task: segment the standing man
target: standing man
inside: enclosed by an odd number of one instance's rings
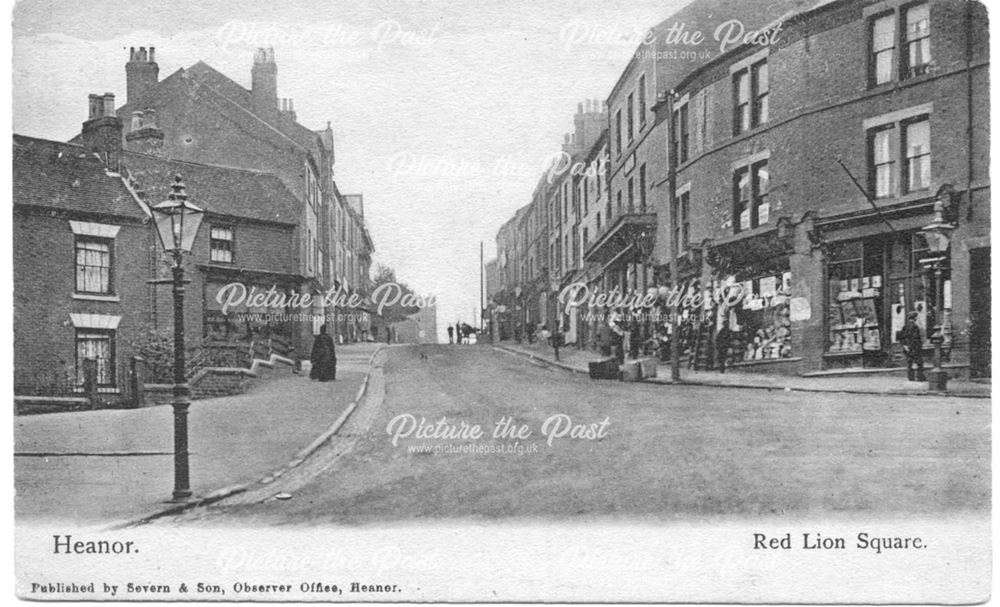
[[[725,373],[726,362],[728,357],[732,338],[732,334],[728,324],[728,319],[724,319],[720,328],[715,337],[716,359],[719,367],[720,373]]]
[[[907,314],[907,319],[903,329],[897,332],[897,340],[902,344],[907,360],[907,373],[909,381],[925,381],[923,356],[922,352],[923,340],[920,329],[916,321],[919,315],[914,310]]]
[[[564,335],[557,323],[555,330],[552,332],[551,339],[551,344],[553,348],[554,352],[554,357],[556,361],[560,361],[559,354],[559,349],[562,344],[564,337]]]
[[[454,343],[454,329],[450,324],[447,328],[448,338],[449,339],[448,343],[450,344]]]

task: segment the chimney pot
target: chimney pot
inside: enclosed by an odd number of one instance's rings
[[[103,116],[115,116],[115,97],[113,93],[105,92],[103,99]]]
[[[583,112],[583,105],[582,103],[578,103],[577,112],[577,114],[582,114]]]
[[[155,47],[150,46],[149,49],[148,59],[151,63],[155,62]]]
[[[96,94],[89,94],[89,104],[88,121],[103,116],[103,100],[101,96]]]

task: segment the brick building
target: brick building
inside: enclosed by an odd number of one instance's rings
[[[157,154],[169,159],[228,166],[275,174],[297,201],[297,272],[308,279],[299,290],[317,296],[333,288],[351,288],[363,291],[370,286],[363,260],[371,255],[373,247],[365,229],[364,236],[349,240],[349,234],[359,231],[349,225],[363,223],[363,213],[351,212],[354,203],[341,196],[334,179],[334,137],[329,121],[323,130],[312,130],[298,123],[293,100],[278,97],[277,66],[273,49],[256,49],[251,70],[251,87],[247,89],[202,61],[178,70],[160,81],[154,48],[131,48],[126,66],[128,100],[116,113],[127,127],[123,135],[125,150]],[[299,340],[308,342],[324,320],[333,321],[334,309],[315,309],[313,322],[298,323]],[[152,115],[161,137],[142,137],[142,129]],[[353,283],[344,281],[349,269],[359,276]],[[356,339],[362,333],[353,329],[349,336]]]
[[[20,394],[40,389],[80,388],[82,359],[93,358],[98,361],[98,382],[107,393],[124,390],[133,349],[149,329],[168,336],[172,330],[173,299],[169,288],[150,285],[147,280],[168,277],[171,260],[164,257],[150,222],[150,207],[166,199],[180,174],[190,197],[206,214],[190,255],[185,256],[188,284],[185,309],[186,342],[192,349],[216,343],[274,337],[288,351],[308,348],[291,323],[280,319],[300,309],[249,310],[253,312],[280,312],[282,317],[256,319],[244,316],[246,306],[235,306],[224,316],[216,294],[227,283],[238,282],[248,287],[294,294],[310,279],[298,272],[298,201],[279,178],[268,173],[165,158],[155,142],[163,136],[147,114],[140,128],[131,130],[129,141],[149,154],[123,149],[122,125],[114,110],[114,94],[90,95],[89,116],[76,143],[61,143],[18,136],[14,137],[15,339],[15,373]]]
[[[903,356],[895,335],[909,311],[916,311],[926,340],[937,318],[942,320],[953,373],[989,374],[989,282],[969,278],[989,275],[988,52],[985,10],[979,3],[945,0],[913,3],[840,0],[785,18],[779,38],[767,47],[743,45],[691,72],[675,87],[673,147],[677,161],[673,192],[662,182],[661,233],[683,259],[680,281],[707,290],[725,283],[741,285],[745,297],[737,306],[689,311],[690,317],[715,329],[724,317],[738,334],[730,356],[748,369],[792,373],[849,368],[898,368]],[[942,281],[937,281],[922,261],[931,256],[921,228],[931,222],[936,201],[943,202],[945,217],[956,225]],[[666,103],[657,105],[657,122],[668,122]]]
[[[105,162],[83,146],[14,135],[13,144],[14,381],[16,394],[83,387],[83,359],[90,358],[97,360],[97,381],[103,391],[114,391],[128,372],[129,339],[146,320],[149,287],[145,284],[153,265],[153,234],[148,224],[149,210],[118,174],[108,171]]]
[[[683,349],[694,364],[715,364],[712,339],[724,318],[738,331],[728,357],[742,370],[787,373],[897,369],[903,356],[894,336],[908,311],[916,311],[926,338],[940,319],[951,373],[989,376],[989,282],[970,278],[989,276],[988,81],[988,35],[983,5],[959,0],[912,2],[855,0],[785,1],[731,4],[714,0],[697,0],[653,28],[608,96],[607,165],[599,214],[586,217],[592,191],[576,184],[573,208],[579,208],[583,265],[574,277],[565,276],[565,200],[556,186],[545,192],[551,279],[581,279],[606,292],[646,293],[650,287],[681,286],[702,294],[742,293],[742,300],[729,306],[681,307]],[[930,271],[928,245],[921,228],[931,223],[937,202],[955,229],[940,281]],[[508,223],[498,236],[502,284],[509,291],[524,285],[503,272],[504,254],[513,251]],[[734,20],[752,36],[720,45]],[[588,163],[602,153],[591,148]]]

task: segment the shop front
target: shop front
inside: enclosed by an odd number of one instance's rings
[[[708,246],[708,261],[711,280],[709,306],[716,336],[725,324],[729,331],[728,346],[724,352],[716,352],[713,366],[718,367],[722,362],[719,358],[724,355],[726,366],[745,367],[749,370],[780,373],[797,372],[802,353],[795,351],[793,328],[797,298],[793,297],[793,279],[792,264],[794,229],[786,218],[779,218],[772,227],[746,237],[735,236]]]
[[[925,235],[919,229],[886,233],[863,238],[830,243],[826,250],[825,277],[826,286],[825,317],[827,339],[823,357],[825,369],[905,367],[905,357],[898,338],[899,331],[903,329],[908,313],[915,312],[924,343],[925,356],[929,356],[932,348],[930,338],[937,323],[941,321],[945,352],[951,345],[951,279],[948,259],[931,252]]]

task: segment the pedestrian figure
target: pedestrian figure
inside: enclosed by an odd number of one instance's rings
[[[536,330],[536,323],[533,321],[529,321],[526,325],[526,329],[527,337],[529,345],[534,343],[534,339]]]
[[[551,336],[551,344],[553,348],[554,352],[554,358],[557,362],[560,360],[559,355],[559,349],[562,344],[563,334],[557,325],[555,332],[554,330]]]
[[[310,375],[310,379],[322,381],[320,382],[332,381],[336,379],[336,357],[334,341],[327,331],[327,325],[325,324],[320,327],[320,332],[314,340],[313,346],[310,358],[311,366]]]
[[[454,342],[454,329],[450,324],[447,328],[448,338],[448,343],[451,344]]]
[[[732,333],[728,325],[728,320],[723,320],[721,327],[717,333],[715,338],[716,358],[719,368],[720,373],[725,373],[726,364],[732,339]]]
[[[611,343],[613,354],[619,364],[624,363],[625,351],[625,338],[627,334],[625,330],[620,326],[621,314],[618,312],[610,312],[608,320],[608,325],[611,332]]]
[[[634,360],[638,358],[640,353],[641,339],[641,332],[638,320],[633,315],[629,323],[628,327],[629,343],[629,358]]]
[[[387,326],[385,331],[386,335],[386,345],[391,344],[392,340],[392,332],[393,330],[391,326]]]
[[[907,320],[904,328],[897,332],[897,340],[902,344],[907,360],[907,373],[909,381],[925,381],[923,355],[922,351],[923,343],[922,334],[916,321],[918,317],[917,312],[911,311],[907,316]]]

